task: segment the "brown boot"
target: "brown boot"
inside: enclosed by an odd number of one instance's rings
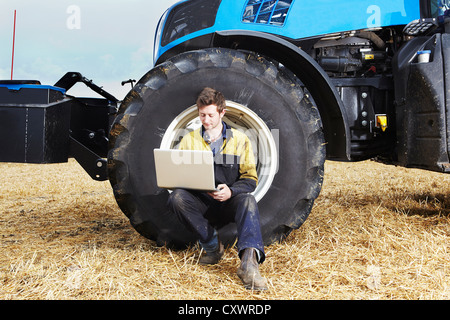
[[[213,252],[209,252],[209,253],[205,251],[205,254],[200,258],[199,263],[199,264],[204,265],[213,265],[218,263],[222,257],[224,253],[224,248],[223,244],[219,241],[219,246],[217,250]]]
[[[266,280],[260,275],[258,266],[256,249],[252,248],[246,248],[243,252],[241,259],[241,264],[236,273],[243,283],[246,289],[257,290],[268,290]]]

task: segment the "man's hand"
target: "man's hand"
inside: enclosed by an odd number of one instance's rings
[[[231,198],[232,193],[228,186],[225,184],[222,184],[218,185],[218,191],[212,192],[207,193],[216,200],[222,202],[226,201]]]

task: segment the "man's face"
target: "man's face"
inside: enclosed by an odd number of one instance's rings
[[[224,109],[220,114],[216,105],[210,105],[203,107],[199,108],[199,116],[203,126],[204,126],[205,130],[211,130],[215,128],[220,125],[223,117],[225,113]]]

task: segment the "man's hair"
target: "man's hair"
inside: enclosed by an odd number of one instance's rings
[[[214,89],[207,87],[202,90],[197,99],[196,103],[198,108],[200,108],[211,105],[216,105],[217,107],[218,112],[220,113],[226,108],[226,104],[224,95],[220,92]]]

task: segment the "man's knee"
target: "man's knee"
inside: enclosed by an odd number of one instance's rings
[[[239,203],[243,204],[248,207],[253,207],[251,208],[257,207],[257,203],[255,198],[252,194],[248,193],[244,193],[234,196],[235,199],[233,199]]]
[[[190,196],[189,192],[183,189],[175,189],[169,196],[168,201],[168,205],[170,209],[174,211],[179,211],[176,209],[179,209],[184,208]]]

